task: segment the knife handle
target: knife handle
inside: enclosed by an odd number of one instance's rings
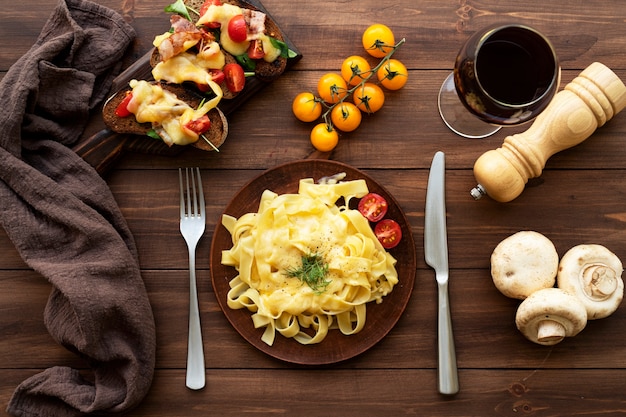
[[[449,305],[448,288],[447,282],[438,283],[438,373],[439,393],[447,395],[453,395],[459,392],[459,384],[455,350],[450,311]]]

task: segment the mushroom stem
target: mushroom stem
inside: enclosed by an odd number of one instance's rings
[[[557,343],[563,340],[566,335],[566,330],[564,326],[560,323],[553,320],[547,319],[542,321],[538,324],[537,335],[537,340],[542,343],[551,342],[551,344]]]
[[[518,308],[516,315],[516,326],[528,339],[536,343],[548,346],[557,344],[565,338],[574,336],[584,329],[587,322],[587,313],[584,305],[574,296],[558,288],[546,288],[535,292],[525,299]]]
[[[572,248],[564,254],[559,264],[557,279],[557,286],[580,300],[586,308],[588,319],[601,319],[609,316],[619,307],[624,295],[624,283],[622,278],[623,266],[620,259],[606,247],[595,244],[582,244]]]
[[[615,271],[605,265],[599,264],[594,264],[584,268],[582,275],[585,286],[583,288],[589,297],[600,299],[600,300],[608,298],[617,288],[617,279]]]

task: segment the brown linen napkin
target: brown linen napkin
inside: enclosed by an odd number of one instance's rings
[[[95,171],[68,147],[78,139],[84,128],[89,112],[95,109],[108,93],[112,79],[120,69],[121,58],[135,35],[134,30],[116,12],[85,0],[62,0],[46,23],[35,45],[12,66],[0,83],[0,102],[4,104],[0,117],[0,222],[26,263],[50,281],[53,288],[44,312],[44,321],[54,340],[87,361],[84,371],[57,365],[29,378],[16,389],[6,411],[15,416],[42,416],[59,417],[121,413],[135,406],[144,398],[152,382],[155,358],[155,332],[154,319],[140,271],[134,240],[108,186]]]

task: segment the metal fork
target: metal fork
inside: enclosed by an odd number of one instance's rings
[[[186,168],[184,178],[182,169],[179,169],[180,195],[180,230],[188,246],[189,258],[189,266],[190,288],[188,344],[186,380],[186,387],[196,390],[205,387],[205,367],[196,283],[195,262],[196,247],[205,230],[205,221],[206,217],[203,190],[199,168],[192,169]],[[185,188],[182,186],[185,181]]]

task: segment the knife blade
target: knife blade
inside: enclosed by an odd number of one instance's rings
[[[448,280],[449,276],[445,198],[445,154],[439,150],[434,155],[429,174],[428,184],[426,196],[424,238],[424,251],[426,263],[435,270],[436,280],[438,287],[438,386],[440,394],[453,395],[459,391],[458,375],[448,295]]]

